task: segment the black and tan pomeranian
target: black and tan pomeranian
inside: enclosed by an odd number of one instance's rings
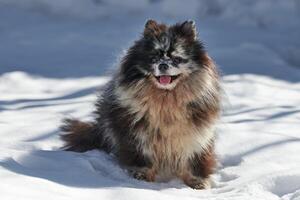
[[[198,38],[194,22],[188,21],[169,26],[152,20],[146,22],[142,37],[133,44],[119,63],[119,68],[96,103],[95,120],[91,122],[83,122],[72,119],[66,119],[62,127],[63,133],[62,138],[65,142],[65,150],[80,152],[95,149],[99,149],[114,154],[122,166],[135,178],[148,181],[166,180],[173,177],[177,177],[190,187],[197,189],[202,189],[210,187],[210,176],[213,172],[216,164],[214,150],[214,128],[220,112],[220,91],[218,72],[212,60],[207,54]]]

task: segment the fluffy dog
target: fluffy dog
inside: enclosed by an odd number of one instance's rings
[[[151,181],[175,177],[180,178],[187,185],[196,189],[204,189],[210,186],[210,176],[213,172],[215,167],[214,140],[214,128],[220,112],[220,89],[218,72],[213,62],[206,52],[198,38],[194,21],[187,21],[170,26],[158,23],[152,19],[146,22],[142,37],[133,44],[122,59],[116,72],[97,101],[94,121],[84,122],[72,119],[66,119],[62,128],[64,132],[62,138],[65,142],[65,150],[81,152],[93,149],[100,149],[115,155],[121,166],[127,169],[134,178]]]

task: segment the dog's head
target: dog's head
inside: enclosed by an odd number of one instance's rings
[[[133,84],[137,81],[143,79],[151,81],[154,84],[160,89],[172,90],[182,81],[189,77],[193,72],[200,70],[203,65],[203,59],[205,56],[205,52],[201,43],[198,39],[195,24],[193,21],[187,21],[170,26],[164,24],[160,24],[153,20],[146,21],[144,32],[142,38],[136,42],[128,51],[122,62],[121,70],[123,78],[122,77],[122,82],[128,84]]]

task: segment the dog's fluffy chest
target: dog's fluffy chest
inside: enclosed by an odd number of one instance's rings
[[[180,171],[184,169],[187,162],[190,159],[196,154],[194,153],[200,154],[209,145],[213,138],[213,131],[208,129],[199,129],[196,127],[194,127],[187,123],[181,123],[167,126],[163,126],[158,129],[153,129],[149,128],[140,134],[139,138],[141,143],[140,147],[144,154],[150,156],[155,162],[155,168],[160,170],[169,171],[175,170],[176,171]]]
[[[197,101],[197,97],[191,92],[189,88],[182,86],[173,91],[162,91],[152,87],[149,87],[139,92],[127,90],[126,92],[119,90],[118,93],[123,105],[129,108],[130,113],[134,115],[133,122],[133,131],[132,133],[138,142],[138,146],[145,155],[148,155],[155,160],[156,168],[174,168],[174,170],[185,167],[184,164],[189,159],[197,153],[201,153],[206,147],[208,147],[213,139],[213,132],[212,128],[204,123],[195,123],[193,120],[192,110],[190,110],[188,106],[190,102]]]
[[[183,164],[196,153],[200,153],[209,145],[213,138],[213,131],[210,127],[200,126],[193,123],[193,122],[185,105],[178,106],[174,104],[161,105],[157,104],[156,106],[147,109],[148,113],[145,113],[148,123],[139,134],[137,138],[139,139],[141,144],[140,146],[142,151],[153,158],[159,166],[155,167],[171,170],[171,168],[178,170],[178,168],[184,168]]]

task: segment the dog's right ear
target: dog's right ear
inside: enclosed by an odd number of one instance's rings
[[[159,30],[159,28],[157,22],[154,20],[150,19],[145,23],[144,32],[144,36],[154,36],[156,32],[157,33]]]
[[[158,28],[158,24],[155,20],[151,19],[147,20],[147,22],[145,24],[145,30],[153,30],[157,28]]]
[[[154,20],[153,19],[149,19],[145,24],[144,32],[144,36],[147,37],[154,37],[152,36],[156,37],[158,36],[163,32],[161,31],[165,31],[162,29],[165,29],[165,25],[159,24]]]

